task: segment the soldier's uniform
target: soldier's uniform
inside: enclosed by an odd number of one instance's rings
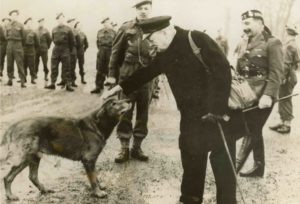
[[[219,36],[215,39],[216,42],[219,46],[225,55],[226,56],[228,56],[229,48],[227,39],[223,37]]]
[[[84,80],[84,73],[85,75],[84,68],[84,63],[85,59],[84,55],[89,45],[88,46],[88,41],[86,35],[81,31],[77,31],[79,38],[79,42],[77,48],[77,54],[79,70],[79,73],[81,77],[81,82],[83,83],[87,83]]]
[[[118,78],[119,82],[121,82],[131,76],[136,71],[141,69],[149,63],[151,59],[150,54],[150,48],[147,41],[142,41],[142,31],[137,24],[137,20],[133,20],[123,24],[117,33],[113,44],[111,57],[109,64],[109,77]],[[132,101],[133,106],[120,120],[117,130],[118,137],[125,148],[129,142],[129,140],[133,135],[134,139],[134,144],[136,143],[140,145],[141,141],[145,138],[148,132],[147,124],[148,122],[148,113],[152,82],[146,84],[134,92],[127,96],[123,94],[120,97],[121,99],[128,98]],[[135,106],[137,107],[136,112],[136,122],[134,128],[132,123],[133,111]],[[115,162],[119,162],[117,158]],[[119,158],[122,158],[121,154]]]
[[[284,45],[284,83],[281,85],[279,93],[279,98],[284,97],[292,94],[295,86],[297,83],[296,69],[299,67],[300,59],[295,38],[290,38]],[[293,109],[292,98],[289,98],[279,102],[278,106],[281,122],[282,123],[273,127],[269,127],[273,130],[275,130],[280,133],[289,133],[291,130],[290,124],[293,118],[294,118],[293,113]],[[288,35],[295,36],[298,34],[295,30],[290,30],[290,32],[287,28]]]
[[[25,38],[24,47],[24,70],[26,77],[27,75],[27,70],[29,67],[31,78],[31,83],[35,84],[36,74],[35,61],[36,51],[39,47],[40,45],[38,37],[36,33],[31,29],[25,29],[24,34]]]
[[[60,61],[62,64],[62,74],[61,72],[62,79],[67,85],[71,83],[71,74],[70,57],[70,53],[71,51],[74,47],[74,37],[73,32],[69,26],[63,25],[59,25],[52,30],[52,37],[54,45],[55,45],[52,52],[51,61],[51,81],[54,85],[56,81],[58,76],[58,68]]]
[[[51,37],[50,32],[44,27],[39,27],[36,32],[37,32],[39,38],[40,44],[40,46],[38,50],[37,48],[36,55],[36,73],[38,73],[40,58],[42,59],[43,67],[44,68],[45,80],[47,80],[48,72],[49,74],[48,63],[48,51],[51,45],[52,40]]]
[[[97,56],[96,68],[97,70],[95,82],[96,88],[95,90],[98,90],[99,93],[103,87],[105,79],[108,74],[108,66],[111,54],[112,44],[114,39],[116,35],[116,32],[112,29],[107,28],[103,28],[98,31],[97,36],[97,45],[98,49]]]
[[[71,28],[72,32],[73,32],[74,40],[74,44],[71,50],[70,55],[71,74],[71,76],[72,86],[74,87],[78,86],[75,84],[76,78],[76,73],[75,73],[77,57],[77,47],[78,47],[82,46],[79,44],[80,42],[79,36],[77,31],[73,28]]]
[[[263,32],[248,40],[249,41],[244,41],[246,49],[242,53],[238,53],[238,57],[237,70],[239,74],[245,77],[249,84],[253,89],[262,90],[257,94],[260,96],[265,95],[270,96],[274,101],[278,96],[279,88],[282,81],[283,71],[283,58],[282,45],[280,41],[269,33],[265,31]],[[249,130],[248,135],[244,137],[243,142],[237,160],[237,172],[241,169],[251,151],[253,150],[254,163],[254,167],[252,170],[259,167],[260,171],[256,174],[249,172],[245,173],[241,173],[241,176],[263,176],[264,172],[265,159],[264,156],[264,146],[262,132],[263,127],[271,112],[273,107],[270,108],[258,109],[246,112],[244,116]],[[262,16],[258,13],[250,11],[252,17],[256,15]],[[247,12],[242,15],[246,15],[245,19],[250,17]]]
[[[25,40],[24,35],[24,25],[16,21],[13,21],[8,24],[6,33],[7,39],[7,68],[8,76],[9,80],[8,85],[12,85],[12,81],[14,74],[14,61],[16,61],[18,72],[21,82],[21,86],[24,87],[26,86],[24,84],[26,80],[24,70],[24,56],[23,45]]]
[[[5,26],[0,25],[0,75],[2,78],[3,74],[4,64],[5,60],[6,52],[7,43],[6,34],[5,35],[6,31],[6,30]]]

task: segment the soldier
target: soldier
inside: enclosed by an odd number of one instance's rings
[[[142,41],[142,32],[137,23],[148,18],[152,10],[152,2],[149,0],[140,0],[133,6],[136,10],[136,19],[124,23],[118,31],[113,44],[111,57],[109,64],[109,77],[106,82],[113,85],[116,81],[116,77],[121,82],[128,78],[137,70],[141,69],[149,63],[151,59],[149,46],[147,42]],[[132,102],[134,104],[130,110],[121,118],[117,128],[117,133],[121,143],[121,149],[119,154],[115,160],[116,163],[122,163],[128,161],[130,157],[142,161],[148,161],[148,157],[143,152],[141,148],[141,144],[148,132],[147,124],[148,122],[148,113],[152,83],[148,83],[129,95],[120,94],[120,98],[129,98]],[[132,122],[133,112],[136,104],[136,122],[133,128]],[[130,140],[132,136],[134,137],[132,149],[129,156],[129,148]]]
[[[11,22],[8,24],[6,32],[7,42],[7,67],[8,77],[9,79],[7,83],[8,86],[12,86],[13,84],[14,68],[14,61],[16,61],[17,66],[21,84],[21,87],[24,88],[26,87],[25,84],[26,79],[24,71],[24,55],[23,46],[25,38],[24,37],[24,28],[22,23],[18,22],[19,12],[18,10],[13,10],[9,13],[10,19],[11,17]]]
[[[8,18],[3,18],[2,21],[3,23],[0,28],[1,29],[0,38],[0,77],[4,76],[3,75],[4,64],[5,60],[6,52],[7,43],[6,34],[7,27],[9,23],[11,20]]]
[[[226,56],[228,56],[229,48],[227,39],[223,36],[222,31],[222,29],[219,29],[217,32],[218,34],[216,39],[215,40],[225,55]]]
[[[73,87],[77,87],[76,82],[75,84],[76,78],[76,73],[75,73],[77,57],[77,47],[80,46],[79,43],[80,41],[79,36],[77,32],[74,28],[75,22],[76,24],[76,19],[74,18],[72,18],[67,21],[68,25],[71,29],[73,33],[74,39],[74,44],[72,49],[71,50],[70,56],[71,74],[71,82],[72,80],[71,86]],[[60,83],[57,85],[64,85],[64,81],[62,84]]]
[[[113,41],[116,35],[116,32],[112,29],[112,25],[110,20],[108,16],[101,21],[102,26],[104,27],[98,31],[97,36],[97,45],[98,49],[97,56],[96,68],[97,70],[95,82],[96,87],[90,93],[95,94],[100,93],[103,88],[105,79],[107,77],[109,60],[111,55],[111,50]]]
[[[298,34],[295,27],[286,27],[286,41],[284,45],[284,83],[280,86],[279,97],[284,97],[292,94],[295,86],[297,84],[297,80],[296,71],[298,67],[299,69],[300,57],[298,51],[297,44],[295,39]],[[291,129],[291,122],[294,117],[293,114],[293,109],[292,98],[287,99],[279,102],[278,108],[281,120],[281,123],[269,128],[283,134],[290,133]]]
[[[79,69],[79,73],[81,77],[81,82],[82,84],[86,84],[86,81],[84,79],[84,73],[85,75],[84,68],[84,62],[85,60],[84,55],[89,45],[88,46],[88,41],[86,36],[84,32],[81,29],[81,23],[79,22],[77,22],[74,27],[76,30],[78,34],[79,38],[79,42],[77,48],[77,54]]]
[[[230,65],[225,56],[213,39],[204,33],[199,31],[194,31],[190,32],[179,27],[175,27],[169,23],[170,17],[155,17],[138,23],[144,33],[148,35],[146,38],[155,47],[158,54],[148,66],[135,72],[128,78],[120,82],[121,83],[108,91],[103,93],[103,98],[110,96],[121,90],[126,94],[132,93],[144,84],[159,75],[165,72],[181,116],[180,125],[179,148],[180,148],[183,171],[180,201],[185,204],[202,204],[203,198],[207,161],[209,152],[211,152],[209,157],[215,179],[217,196],[216,200],[218,204],[236,204],[236,189],[234,173],[223,143],[216,123],[217,121],[224,126],[224,131],[228,131],[224,123],[221,118],[228,112],[228,101],[231,85]],[[230,134],[225,134],[229,152],[232,158],[235,158],[235,138]],[[201,51],[203,61],[210,66],[206,69],[203,62],[202,64],[194,54],[191,47],[191,38]]]
[[[44,80],[47,81],[48,81],[48,75],[49,71],[48,66],[48,51],[51,45],[52,40],[51,37],[50,32],[44,26],[45,20],[46,19],[42,18],[38,20],[38,24],[39,24],[37,31],[36,31],[38,35],[40,42],[40,46],[38,50],[36,52],[36,73],[37,75],[38,71],[40,59],[41,57],[44,69]]]
[[[37,78],[36,75],[35,61],[36,51],[39,48],[40,44],[39,39],[37,33],[34,32],[32,28],[32,18],[27,18],[24,23],[25,27],[25,32],[24,30],[25,35],[24,52],[24,69],[26,77],[27,75],[27,68],[29,67],[31,78],[31,82],[32,84],[36,84],[35,79]]]
[[[55,89],[55,85],[58,75],[58,68],[60,61],[62,64],[62,72],[61,76],[63,81],[67,91],[75,91],[71,88],[71,84],[70,59],[70,53],[74,46],[74,36],[72,31],[70,27],[66,25],[65,24],[65,18],[63,14],[64,13],[59,13],[56,17],[57,22],[58,20],[58,26],[55,27],[52,31],[52,37],[54,45],[55,45],[52,51],[51,62],[51,84],[45,87],[47,89]]]
[[[272,110],[274,101],[278,95],[279,89],[283,76],[283,59],[282,44],[277,38],[273,37],[269,29],[264,24],[262,13],[257,10],[251,10],[242,14],[242,19],[244,28],[244,32],[248,37],[248,41],[245,41],[246,45],[241,47],[246,47],[243,52],[238,54],[237,69],[239,74],[245,77],[251,87],[257,90],[259,98],[258,103],[258,109],[246,112],[244,116],[248,131],[247,135],[243,139],[242,145],[238,154],[236,164],[237,172],[239,172],[243,166],[249,154],[253,149],[254,165],[252,169],[244,173],[240,172],[240,176],[245,177],[263,177],[265,168],[264,145],[262,131],[264,125]]]

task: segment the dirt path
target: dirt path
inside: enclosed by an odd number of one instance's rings
[[[182,171],[178,146],[178,134],[179,115],[172,99],[168,99],[164,94],[158,103],[151,107],[149,126],[149,135],[143,144],[144,150],[150,157],[150,161],[146,163],[131,161],[127,164],[119,165],[113,162],[119,148],[119,143],[114,132],[97,162],[98,177],[107,184],[108,199],[99,200],[90,197],[88,182],[81,164],[64,159],[47,156],[43,157],[40,167],[39,176],[42,183],[49,188],[55,190],[55,194],[45,195],[40,195],[36,188],[31,184],[28,178],[28,169],[24,170],[16,179],[13,184],[13,191],[22,199],[18,203],[90,203],[125,204],[175,204],[180,194],[180,185]],[[275,204],[300,203],[300,149],[300,122],[300,96],[293,101],[296,105],[295,114],[296,118],[293,124],[293,129],[290,135],[278,135],[265,129],[266,163],[266,176],[262,179],[249,179],[239,178],[247,203]],[[12,122],[31,116],[47,116],[51,115],[76,117],[84,114],[101,102],[98,96],[90,95],[89,91],[93,88],[94,72],[91,68],[87,76],[88,85],[78,87],[75,93],[68,93],[58,88],[54,92],[43,89],[44,83],[40,80],[39,84],[34,86],[30,85],[27,89],[20,89],[16,82],[12,88],[4,86],[5,79],[1,82],[0,89],[1,94],[0,125],[1,136]],[[215,203],[215,189],[213,176],[209,164],[205,190],[204,203]],[[3,194],[4,190],[1,182],[0,191],[0,203],[7,203]],[[274,111],[267,124],[273,124],[278,117]],[[0,176],[1,180],[8,170],[7,166],[1,166]],[[245,168],[250,168],[252,164],[251,156]],[[55,166],[59,160],[61,165]]]

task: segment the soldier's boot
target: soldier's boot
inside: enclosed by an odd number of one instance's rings
[[[273,126],[269,126],[269,129],[274,131],[278,131],[276,130],[280,128],[284,125],[282,123],[278,123],[280,124],[277,124]]]
[[[6,85],[11,86],[13,85],[12,79],[9,79]]]
[[[75,82],[74,80],[71,84],[72,87],[78,87],[78,86]]]
[[[83,74],[81,77],[81,82],[82,84],[86,84],[87,82],[85,80]]]
[[[69,84],[66,85],[66,91],[73,92],[74,90],[71,86],[70,82]]]
[[[35,79],[35,78],[34,76],[31,80],[31,84],[36,84]]]
[[[63,81],[60,82],[56,84],[59,86],[65,86],[67,84]]]
[[[239,151],[236,161],[236,172],[238,173],[241,169],[245,163],[252,149],[253,143],[253,139],[251,135],[248,135],[243,138],[242,144]]]
[[[121,144],[121,148],[120,152],[119,152],[117,157],[115,159],[115,163],[120,163],[120,164],[128,161],[129,159],[129,139],[120,139]]]
[[[25,82],[22,81],[21,84],[21,88],[26,88]]]
[[[99,87],[97,87],[90,92],[92,94],[96,94],[101,93],[101,90],[103,90]]]
[[[46,86],[45,85],[45,89],[50,89],[54,90],[56,87],[55,88],[55,83],[51,83],[50,85]]]
[[[148,161],[149,159],[150,158],[146,155],[144,153],[141,148],[141,144],[143,140],[144,139],[138,138],[134,138],[133,146],[130,152],[130,154],[131,158],[138,159],[136,160],[143,161]]]
[[[257,161],[255,161],[254,164],[253,168],[248,171],[243,173],[241,171],[240,176],[243,177],[263,177],[264,173],[265,166],[263,162]]]

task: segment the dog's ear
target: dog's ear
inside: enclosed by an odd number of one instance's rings
[[[109,104],[111,102],[117,100],[116,97],[112,97],[114,96],[110,97],[104,100],[101,106],[101,107],[97,113],[96,117],[99,118],[101,113],[104,111],[105,111],[105,106]]]

